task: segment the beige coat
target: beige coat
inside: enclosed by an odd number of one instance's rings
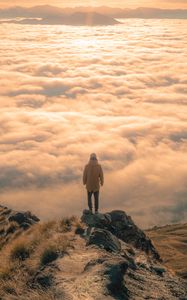
[[[101,166],[98,162],[97,160],[90,160],[88,164],[85,166],[83,176],[83,184],[86,185],[86,189],[91,192],[91,191],[96,192],[94,191],[99,191],[100,187],[100,183],[102,186],[104,183],[104,178],[103,171]]]

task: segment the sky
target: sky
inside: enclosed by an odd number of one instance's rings
[[[147,0],[125,0],[127,1],[121,0],[108,0],[107,2],[104,0],[81,0],[83,1],[73,0],[64,1],[58,0],[51,0],[45,1],[47,0],[13,0],[15,1],[9,0],[0,0],[0,7],[5,7],[18,5],[23,6],[30,6],[47,4],[61,7],[82,6],[98,6],[102,5],[116,7],[122,7],[133,8],[145,6],[148,7],[171,8],[187,8],[187,0],[151,0],[153,1]]]
[[[43,219],[59,217],[63,215],[80,214],[87,205],[85,188],[82,184],[82,172],[91,152],[96,152],[104,171],[105,183],[101,191],[100,211],[108,211],[114,209],[124,209],[142,227],[146,227],[174,222],[187,222],[187,129],[186,118],[187,92],[186,88],[187,80],[186,66],[187,48],[186,20],[125,20],[124,24],[102,27],[40,26],[5,24],[0,25],[0,34],[3,41],[0,45],[1,82],[0,101],[0,203],[18,210],[30,210]]]

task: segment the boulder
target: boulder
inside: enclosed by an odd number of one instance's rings
[[[151,241],[146,235],[143,230],[142,230],[137,226],[136,226],[131,217],[127,215],[124,211],[117,210],[109,213],[111,217],[111,222],[108,228],[109,231],[111,232],[120,239],[127,243],[129,243],[135,247],[135,248],[140,249],[144,251],[148,254],[152,254],[155,259],[160,259],[159,253],[157,251],[153,245]]]
[[[89,211],[90,210],[85,210],[84,209],[83,214],[81,218],[81,221],[87,225],[89,227],[103,228],[107,228],[108,226],[111,222],[111,218],[109,214],[100,214],[102,213],[94,214]]]
[[[121,249],[121,244],[119,240],[112,234],[108,231],[104,229],[99,229],[95,228],[91,233],[88,240],[87,245],[95,244],[96,245],[110,252],[119,252]]]

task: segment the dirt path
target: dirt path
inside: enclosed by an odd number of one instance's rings
[[[99,274],[99,266],[97,266],[97,272],[92,271],[91,273],[86,271],[85,268],[91,260],[98,260],[102,254],[102,250],[91,248],[87,249],[85,240],[77,236],[76,235],[74,242],[74,249],[70,250],[68,255],[58,260],[57,265],[58,263],[59,272],[56,277],[57,288],[62,291],[64,299],[69,300],[98,300],[105,299],[105,296],[103,294],[103,280]]]

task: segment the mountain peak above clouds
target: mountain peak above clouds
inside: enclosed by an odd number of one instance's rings
[[[82,6],[76,7],[70,7],[62,8],[49,5],[40,5],[32,7],[27,7],[15,6],[4,9],[0,9],[0,19],[7,18],[15,18],[19,17],[26,18],[41,18],[45,20],[45,24],[53,15],[53,17],[57,16],[62,18],[61,24],[66,24],[69,22],[63,18],[73,15],[75,13],[81,13],[85,16],[90,13],[95,14],[100,14],[104,17],[102,23],[105,23],[106,25],[117,24],[118,22],[115,18],[142,18],[179,19],[187,19],[187,9],[165,9],[145,7],[141,7],[133,9],[123,8],[114,8],[105,6],[95,7],[90,6],[86,7]],[[101,21],[97,22],[97,17],[96,19],[96,25],[100,25]],[[83,20],[80,25],[84,24]],[[105,19],[106,16],[109,19]]]
[[[2,263],[0,267],[0,297],[8,299],[12,296],[16,299],[23,299],[22,295],[27,299],[59,299],[87,299],[91,300],[102,299],[106,300],[119,299],[123,300],[146,299],[184,300],[187,294],[187,288],[186,281],[177,276],[163,263],[159,253],[150,239],[133,221],[124,211],[117,210],[102,214],[94,215],[84,209],[81,219],[74,217],[40,223],[38,218],[30,213],[18,213],[1,206],[0,211],[1,224],[0,241],[7,231],[2,231],[3,224],[7,227],[8,223],[19,227],[25,223],[25,229],[16,233],[0,247],[0,259]]]
[[[57,8],[58,7],[44,6],[37,6],[32,8],[24,8],[18,7],[7,10],[1,10],[0,15],[1,23],[29,24],[36,25],[69,25],[78,26],[82,25],[86,26],[109,25],[115,25],[121,23],[114,18],[110,16],[102,14],[98,12],[92,11],[77,11],[73,9],[69,11]],[[23,19],[21,20],[17,20],[18,17]],[[2,19],[5,18],[5,20]],[[6,19],[9,18],[9,20]]]

